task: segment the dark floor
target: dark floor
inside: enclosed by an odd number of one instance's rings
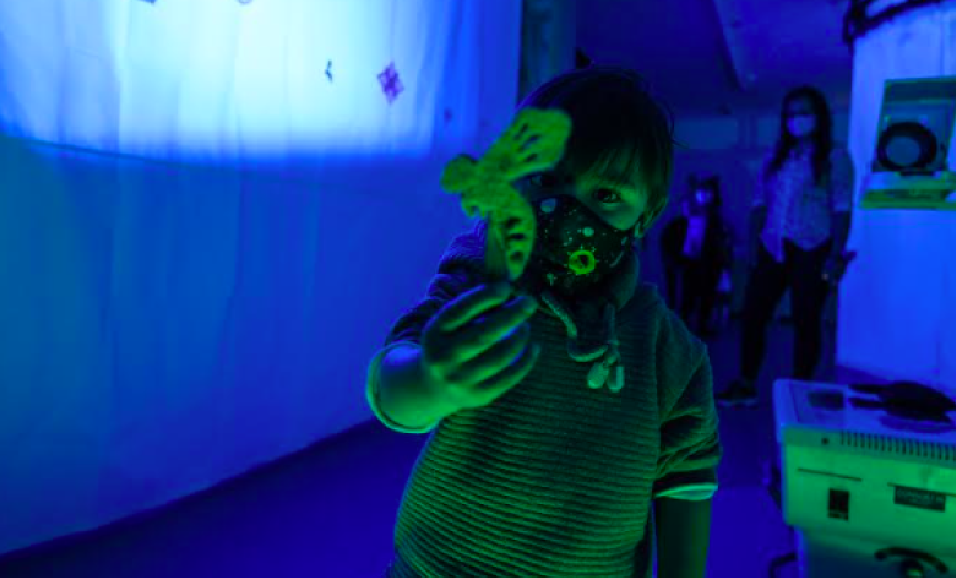
[[[200,495],[84,536],[75,536],[0,559],[0,578],[291,578],[300,577],[359,578],[380,577],[390,558],[392,524],[405,479],[425,438],[395,434],[373,422]],[[726,455],[720,471],[721,489],[716,496],[710,565],[712,578],[762,578],[772,557],[790,550],[789,535],[772,500],[762,486],[763,464],[775,454],[775,443],[769,394],[771,377],[789,371],[790,332],[785,326],[773,329],[771,352],[761,387],[761,404],[755,409],[722,412],[721,429]],[[710,345],[718,388],[736,372],[736,338],[731,328]],[[834,376],[830,346],[821,368],[821,378]],[[780,577],[796,576],[790,567]]]

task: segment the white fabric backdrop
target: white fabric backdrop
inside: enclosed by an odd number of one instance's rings
[[[264,0],[245,5],[225,0],[159,0],[154,4],[125,0],[32,0],[0,3],[0,128],[13,138],[0,139],[0,496],[0,553],[97,526],[204,488],[370,418],[363,396],[365,365],[400,309],[419,297],[447,240],[466,223],[454,201],[436,186],[441,165],[451,153],[484,145],[507,123],[516,99],[521,5],[511,0]],[[375,76],[393,60],[406,90],[390,105]]]
[[[849,245],[860,252],[842,285],[837,356],[839,364],[892,378],[908,378],[939,384],[956,392],[956,215],[948,212],[874,211],[857,210]],[[858,184],[874,156],[879,112],[884,80],[956,75],[956,1],[911,12],[864,37],[856,44],[849,145],[858,170]],[[952,168],[956,157],[950,148],[949,163]]]

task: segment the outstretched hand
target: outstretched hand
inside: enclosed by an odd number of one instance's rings
[[[512,285],[505,283],[475,288],[445,305],[429,322],[423,330],[421,341],[424,375],[431,391],[448,406],[457,409],[480,407],[489,404],[522,381],[535,365],[540,349],[530,342],[530,328],[528,321],[537,309],[537,301],[525,296],[514,296]]]

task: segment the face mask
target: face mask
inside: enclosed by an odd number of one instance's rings
[[[538,279],[549,287],[563,294],[573,294],[589,288],[604,279],[631,251],[635,228],[623,231],[609,225],[598,215],[576,198],[569,196],[556,196],[534,202],[537,221],[537,237],[529,268]]]
[[[798,116],[794,117],[791,117],[787,122],[788,129],[791,135],[797,138],[801,138],[809,136],[813,131],[815,127],[815,119],[811,116]]]

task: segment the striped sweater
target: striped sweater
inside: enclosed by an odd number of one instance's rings
[[[642,578],[651,574],[650,505],[654,497],[695,489],[709,495],[716,487],[716,466],[720,457],[710,363],[704,346],[663,303],[652,286],[638,282],[636,258],[607,285],[607,298],[614,311],[608,327],[601,325],[601,303],[570,305],[550,297],[530,321],[533,340],[543,347],[535,368],[523,382],[486,407],[460,411],[419,433],[432,432],[406,487],[395,531],[396,559],[388,574],[391,578],[548,577]],[[400,317],[388,338],[388,346],[373,360],[368,387],[369,402],[379,419],[394,430],[409,432],[378,411],[376,389],[377,362],[395,345],[416,341],[426,321],[451,299],[482,282],[483,226],[453,241],[423,301]],[[593,363],[580,360],[597,358],[615,336],[624,369],[624,387],[618,392],[587,387]]]

